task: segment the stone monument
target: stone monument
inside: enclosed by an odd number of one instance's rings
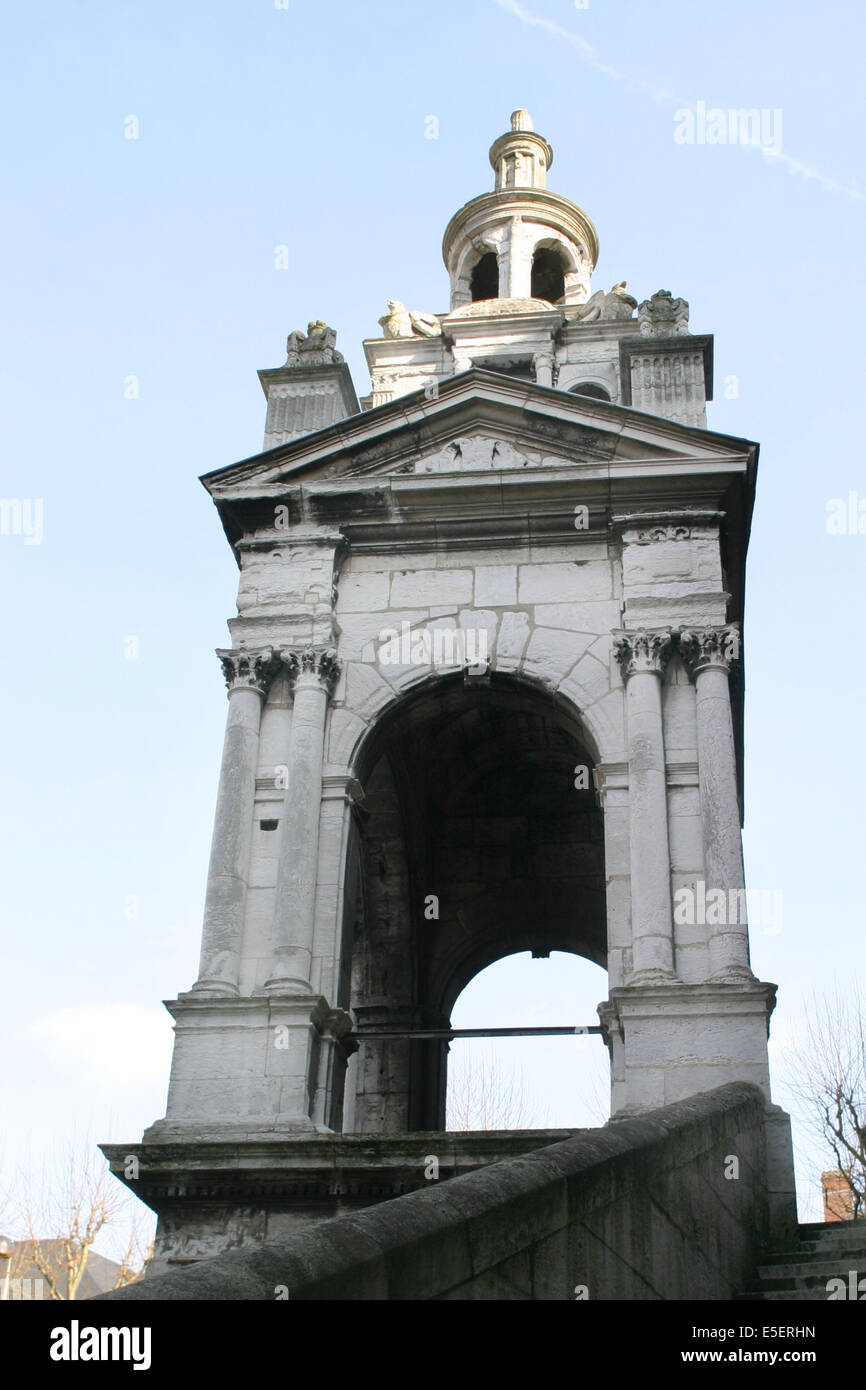
[[[443,237],[451,305],[436,316],[391,300],[381,335],[364,342],[373,390],[359,403],[332,329],[317,320],[289,336],[285,366],[259,373],[268,401],[265,452],[204,476],[239,566],[238,609],[219,659],[229,692],[198,980],[168,1006],[177,1028],[167,1108],[138,1145],[105,1146],[118,1177],[136,1156],[134,1190],[160,1214],[155,1270],[276,1237],[295,1226],[422,1185],[431,1132],[444,1128],[449,1023],[454,999],[477,972],[510,952],[574,951],[607,968],[610,991],[598,1011],[611,1062],[611,1113],[631,1115],[737,1081],[756,1082],[766,1097],[775,1211],[790,1220],[793,1184],[787,1117],[771,1103],[766,1039],[776,991],[751,971],[741,842],[744,573],[759,446],[706,428],[706,401],[712,397],[712,337],[690,332],[687,303],[662,290],[638,304],[624,284],[592,294],[598,235],[584,211],[545,186],[554,151],[520,110],[489,152],[496,186],[457,211]],[[442,1138],[442,1177],[550,1142],[549,1133]]]

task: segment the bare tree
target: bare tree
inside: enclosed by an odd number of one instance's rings
[[[851,1188],[854,1218],[866,1211],[866,1013],[856,986],[847,998],[841,997],[837,989],[833,995],[815,999],[807,1011],[804,1045],[798,1052],[794,1066],[789,1068],[789,1085],[804,1107],[806,1123],[816,1138],[833,1153],[836,1167]]]
[[[138,1279],[149,1254],[142,1208],[111,1175],[108,1165],[89,1137],[74,1139],[65,1145],[50,1163],[44,1160],[38,1181],[34,1180],[32,1167],[28,1163],[20,1174],[17,1224],[24,1234],[12,1258],[12,1279],[36,1269],[43,1282],[50,1300],[76,1300],[97,1239],[113,1239],[117,1268],[112,1288],[121,1287]]]
[[[505,1130],[531,1127],[532,1119],[526,1097],[526,1084],[523,1074],[512,1067],[508,1072],[490,1057],[477,1057],[467,1045],[457,1056],[452,1057],[447,1094],[447,1130],[454,1132]]]

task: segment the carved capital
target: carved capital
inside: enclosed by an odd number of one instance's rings
[[[281,649],[280,657],[288,672],[293,685],[302,677],[310,677],[318,681],[325,690],[327,695],[331,695],[340,673],[340,664],[335,649],[322,650],[310,647],[292,649]]]
[[[255,689],[262,697],[266,696],[274,676],[279,668],[279,659],[271,648],[255,650],[247,650],[241,649],[218,649],[216,653],[221,663],[228,691],[230,695],[237,689]]]
[[[670,629],[638,629],[630,631],[621,631],[614,634],[614,653],[619,664],[624,680],[637,673],[651,672],[661,676],[670,658],[672,646],[672,633]]]
[[[738,626],[733,624],[720,627],[699,628],[682,630],[679,635],[679,649],[689,674],[694,677],[703,669],[714,668],[729,672],[733,662],[740,658],[740,635]]]

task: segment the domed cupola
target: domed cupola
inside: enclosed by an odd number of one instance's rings
[[[511,114],[511,129],[494,142],[488,155],[495,174],[495,190],[469,201],[450,220],[443,239],[443,256],[450,278],[452,314],[471,304],[471,314],[523,312],[532,307],[579,305],[590,295],[590,278],[598,257],[598,238],[593,224],[578,206],[546,189],[546,176],[554,158],[550,144],[535,132],[528,112],[521,109]]]

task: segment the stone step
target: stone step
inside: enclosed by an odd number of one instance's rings
[[[866,1248],[866,1221],[842,1223],[805,1223],[800,1225],[799,1232],[802,1240],[824,1243],[829,1242],[841,1244],[859,1244]]]
[[[866,1239],[866,1218],[860,1218],[855,1221],[823,1222],[799,1222],[799,1230],[810,1235],[832,1232],[853,1232],[858,1231]]]
[[[800,1246],[779,1251],[769,1251],[761,1256],[761,1265],[771,1265],[781,1263],[794,1263],[811,1259],[817,1254],[818,1246],[815,1242],[803,1242]]]
[[[854,1271],[858,1281],[866,1276],[866,1220],[848,1223],[802,1223],[799,1227],[800,1242],[793,1248],[766,1252],[756,1271],[756,1277],[737,1298],[742,1301],[828,1301],[827,1283],[831,1279],[844,1279],[847,1288],[849,1272]]]
[[[828,1278],[838,1276],[847,1277],[848,1270],[854,1270],[860,1275],[866,1275],[866,1253],[856,1256],[846,1255],[843,1260],[823,1258],[815,1260],[795,1260],[788,1262],[760,1264],[757,1271],[758,1280],[762,1282],[765,1278],[776,1279],[787,1276],[795,1277],[809,1274],[824,1275]]]
[[[793,1289],[787,1290],[764,1290],[736,1295],[735,1301],[749,1302],[756,1301],[784,1301],[788,1302],[801,1301],[827,1301],[826,1289],[801,1290]]]
[[[832,1243],[802,1242],[800,1246],[786,1249],[766,1252],[761,1258],[762,1265],[770,1265],[782,1263],[799,1263],[816,1259],[824,1261],[838,1258],[858,1260],[866,1257],[866,1244],[836,1245]]]

